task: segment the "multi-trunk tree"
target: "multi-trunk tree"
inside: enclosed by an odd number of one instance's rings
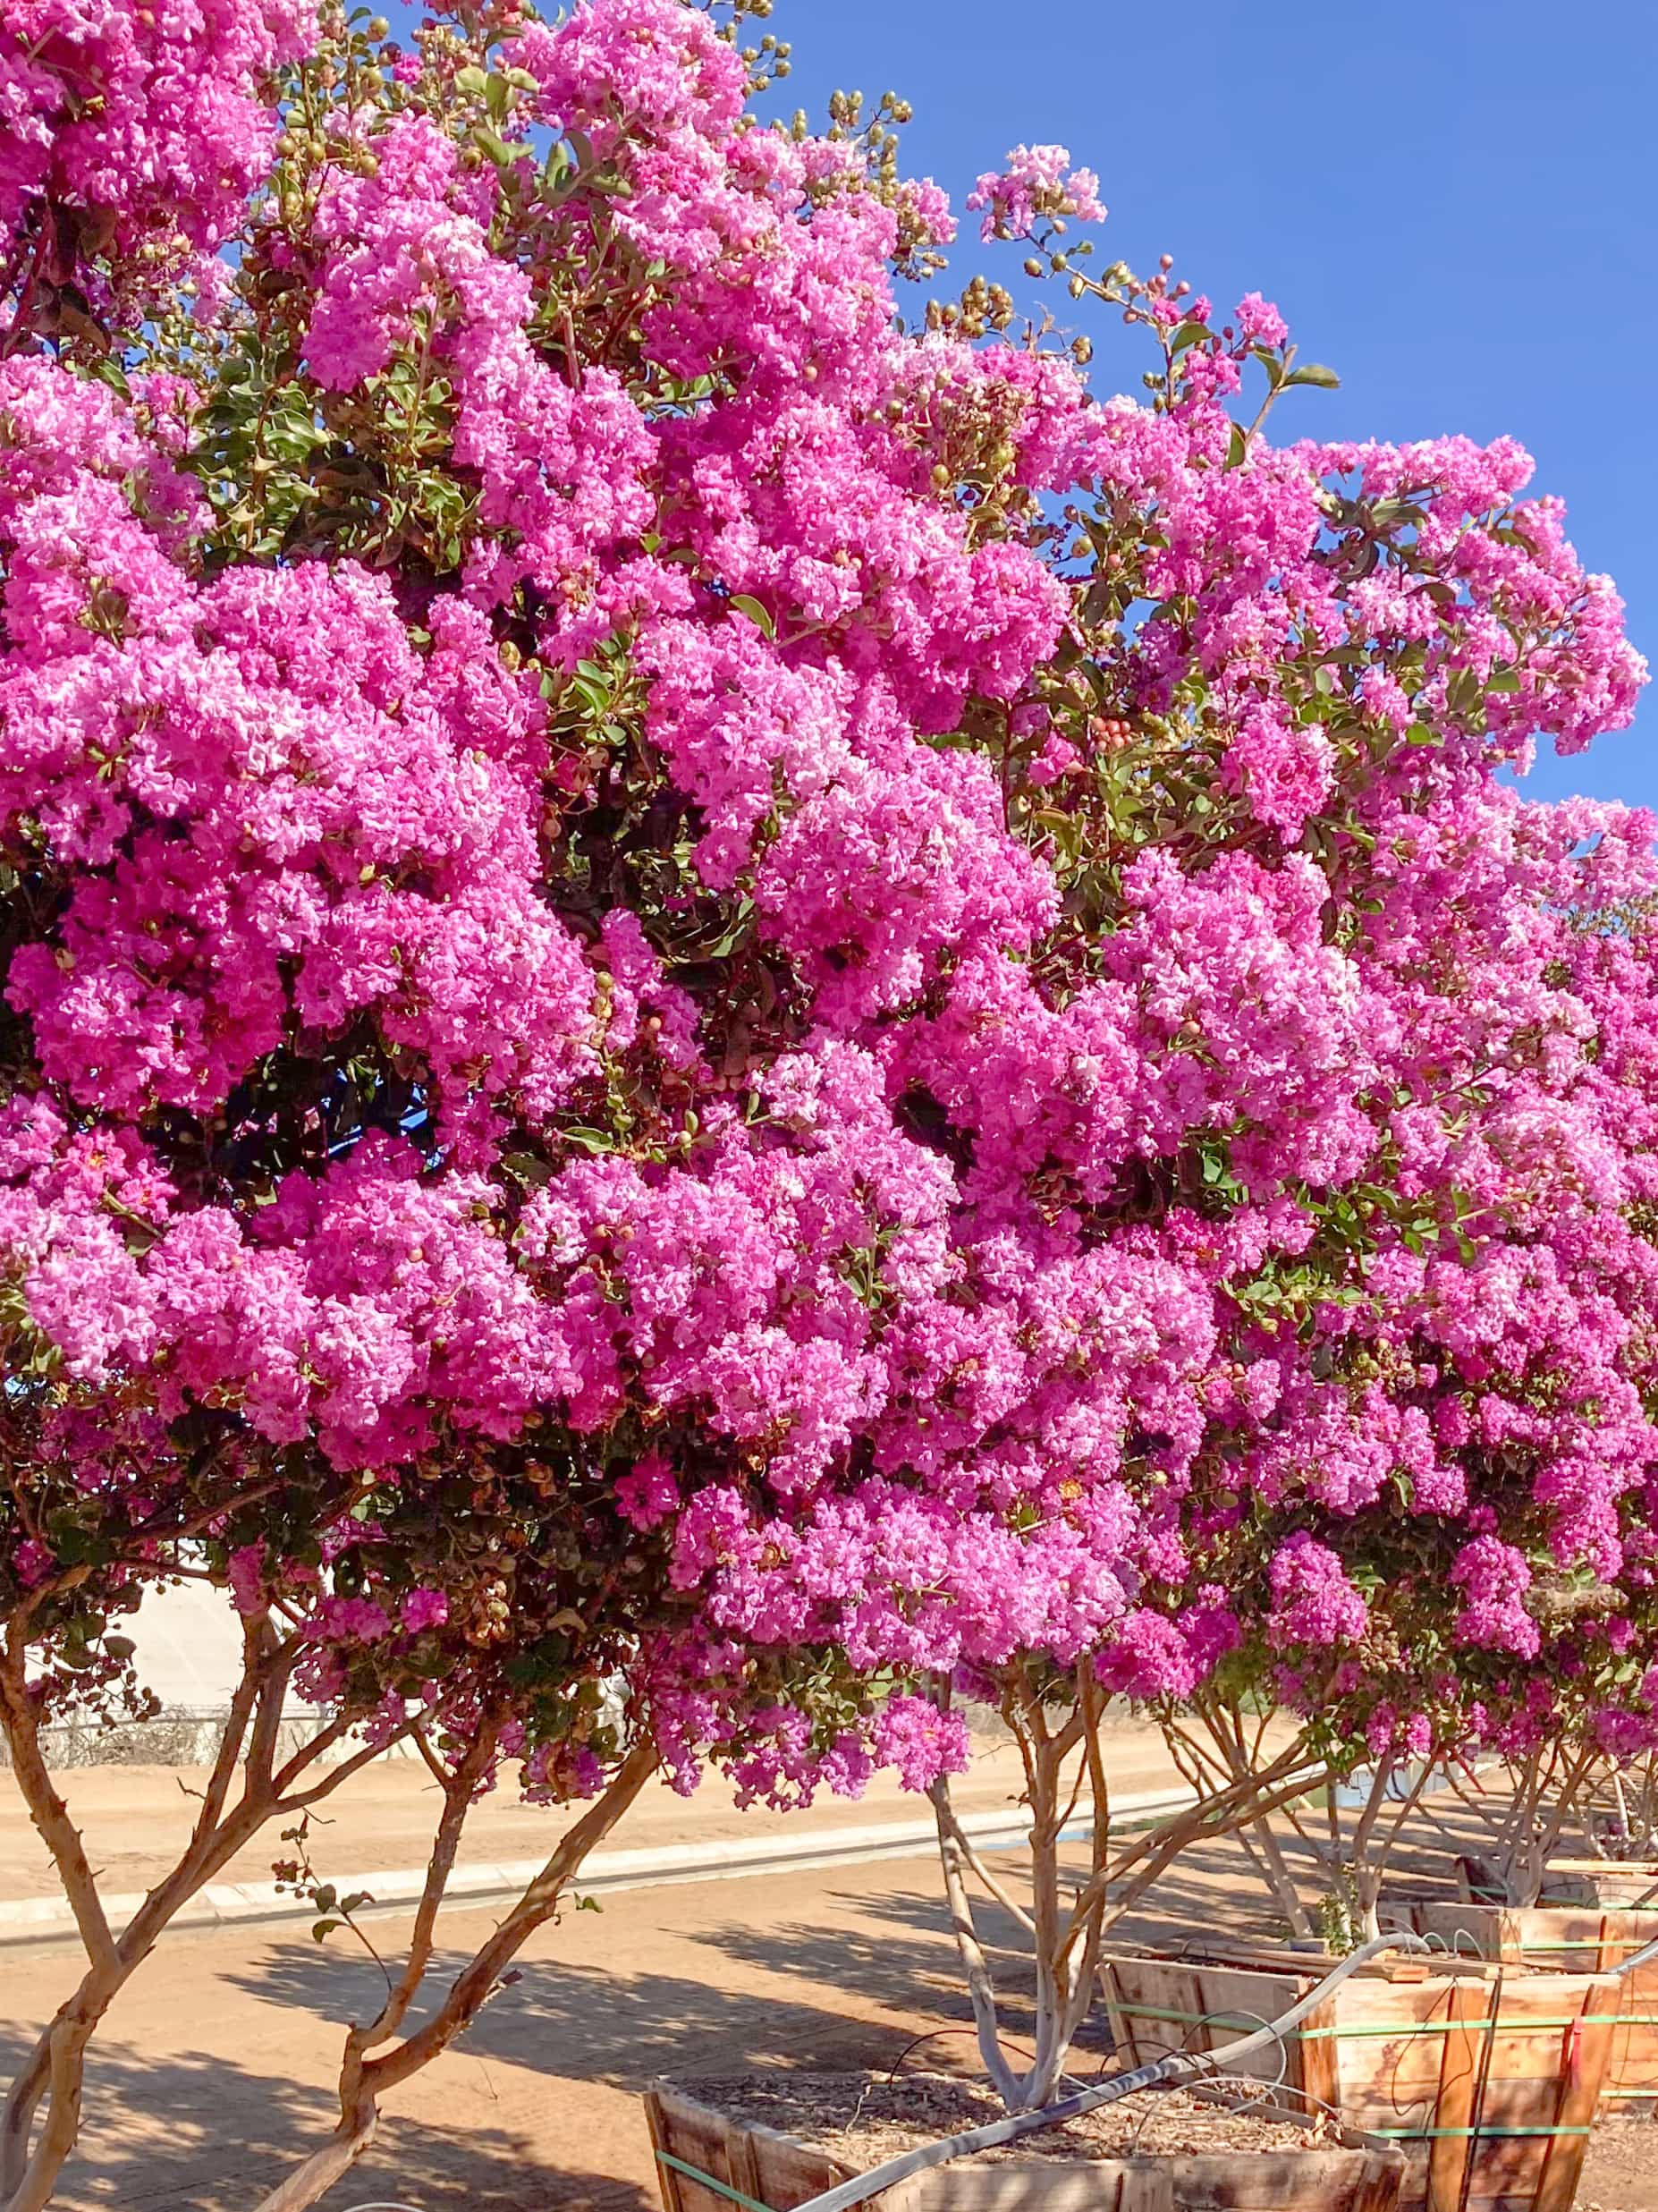
[[[1499,775],[1540,733],[1573,747],[1627,717],[1641,675],[1609,586],[1583,573],[1512,446],[1283,447],[1228,408],[1245,370],[1279,396],[1330,382],[1254,297],[1223,326],[1180,285],[1092,269],[1067,227],[1100,216],[1094,179],[1040,146],[980,186],[985,231],[1158,339],[1148,403],[1105,405],[997,284],[937,290],[949,208],[896,163],[897,105],[838,100],[827,131],[760,121],[787,49],[680,0],[590,0],[554,28],[510,1],[445,13],[404,44],[328,4],[103,11],[21,0],[0,28],[8,136],[0,148],[0,1301],[9,1377],[0,1411],[0,1705],[14,1769],[77,1911],[88,1965],[17,2081],[4,2123],[5,2212],[44,2205],[77,2135],[87,2043],[185,1898],[266,1825],[292,1821],[376,1746],[407,1736],[442,1784],[427,1892],[381,2014],[347,2037],[336,2132],[268,2201],[310,2203],[371,2140],[378,2100],[462,2030],[591,1848],[659,1766],[687,1787],[706,1759],[774,1802],[859,1787],[879,1763],[928,1788],[961,1760],[961,1720],[933,1691],[1189,1700],[1226,1656],[1266,1648],[1314,1716],[1359,1692],[1400,1548],[1448,1654],[1513,1652],[1539,1572],[1617,1586],[1647,1527],[1645,822],[1609,809],[1528,808]],[[114,1929],[42,1750],[55,1714],[139,1699],[128,1619],[147,1587],[188,1575],[219,1588],[243,1623],[245,1676],[189,1850],[127,1929]],[[532,1794],[583,1810],[499,1931],[410,2030],[468,1807],[504,1763]],[[293,1689],[316,1723],[296,1750],[280,1725]]]

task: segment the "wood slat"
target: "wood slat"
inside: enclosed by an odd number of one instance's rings
[[[830,2186],[849,2170],[820,2152],[771,2131],[754,2130],[750,2138],[755,2151],[759,2185],[752,2193],[777,2212],[789,2212]],[[884,2212],[895,2212],[895,2193],[885,2201]]]
[[[713,2179],[739,2186],[730,2170],[727,2130],[715,2115],[703,2115],[693,2109],[677,2108],[665,2096],[660,2102],[665,2133],[661,2148]],[[657,2161],[659,2171],[668,2178],[673,2192],[673,2212],[735,2212],[729,2200],[693,2178]]]
[[[1563,2130],[1586,2128],[1594,2119],[1610,2053],[1612,2030],[1603,2016],[1616,2010],[1617,1984],[1608,1981],[1594,1982],[1583,2009],[1591,2018],[1579,2029],[1566,2031],[1562,2054],[1562,2081],[1556,2124]],[[1549,2146],[1536,2201],[1536,2212],[1571,2212],[1588,2140],[1585,2133],[1561,2133]]]
[[[1014,2164],[977,2166],[968,2160],[928,2174],[926,2193],[918,2200],[917,2212],[1185,2212],[1184,2202],[1176,2194],[1173,2176],[1167,2168],[1125,2161],[1078,2163],[1035,2158]]]
[[[1658,1917],[1606,1907],[1497,1910],[1473,1905],[1414,1904],[1412,1920],[1425,1933],[1479,1942],[1485,1950],[1534,1973],[1553,1970],[1600,1973],[1618,1964],[1658,1933]],[[1633,2100],[1619,2092],[1658,2087],[1658,2025],[1648,2024],[1658,2018],[1658,1970],[1644,1968],[1615,1983],[1615,2010],[1628,2021],[1611,2035],[1602,2105],[1609,2115],[1628,2107]],[[1550,1937],[1572,1947],[1550,1950]]]
[[[771,2212],[786,2212],[850,2175],[857,2169],[761,2124],[744,2125],[664,2085],[647,2094],[647,2115],[654,2149],[664,2149],[771,2208]],[[736,2212],[731,2202],[658,2161],[664,2212]],[[884,2200],[884,2212],[906,2212],[896,2191]]]
[[[672,2148],[672,2124],[665,2117],[662,2095],[654,2088],[644,2092],[644,2106],[648,2134],[654,2154]],[[684,2212],[677,2175],[658,2158],[654,2161],[664,2212]]]
[[[935,2173],[916,2212],[1394,2212],[1406,2171],[1404,2161],[1392,2154],[1340,2150],[1269,2153],[1219,2153],[1079,2163],[1028,2157],[1013,2164],[979,2166],[969,2159]]]
[[[1313,2151],[1248,2156],[1205,2155],[1170,2162],[1176,2167],[1175,2197],[1181,2212],[1210,2212],[1210,2208],[1248,2208],[1248,2212],[1289,2212],[1290,2208],[1305,2208],[1307,2212],[1366,2212],[1380,2190],[1383,2208],[1395,2206],[1403,2175],[1401,2165],[1385,2157],[1347,2151]]]
[[[1505,2081],[1497,2074],[1493,2060],[1485,2090],[1478,2099],[1478,2124],[1493,2128],[1514,2126],[1547,2127],[1553,2125],[1561,2086],[1559,2072],[1545,2080]],[[1434,2123],[1438,2084],[1434,2093],[1411,2100],[1373,2098],[1357,2101],[1344,2100],[1343,2114],[1352,2126],[1381,2133],[1401,2127],[1426,2127]],[[1485,2067],[1484,2034],[1476,2029],[1472,2032],[1480,2072]]]
[[[1419,1901],[1408,1906],[1410,1923],[1421,1934],[1479,1955],[1537,1970],[1578,1974],[1599,1971],[1618,1963],[1658,1935],[1658,1918],[1603,1906],[1509,1909],[1476,1903]]]
[[[1313,1983],[1306,1973],[1290,1977],[1253,1969],[1201,1966],[1188,1962],[1122,1955],[1103,1961],[1102,1970],[1114,2039],[1138,2065],[1175,2051],[1209,2051],[1236,2038],[1249,2028],[1278,2015]],[[1241,2061],[1237,2071],[1247,2078],[1277,2081],[1283,2065],[1280,2053],[1270,2049]],[[1303,2089],[1302,2043],[1292,2044],[1285,2087]]]
[[[1441,2132],[1429,2144],[1426,2177],[1426,2212],[1461,2212],[1463,2179],[1474,2148],[1469,2138],[1455,2131],[1471,2126],[1479,2065],[1479,2030],[1471,2023],[1487,2014],[1489,1999],[1484,1987],[1457,1986],[1448,1995],[1451,2030],[1443,2037],[1438,2092],[1431,2124]]]
[[[1314,2032],[1303,2037],[1296,2047],[1299,2083],[1308,2112],[1315,2117],[1322,2112],[1340,2113],[1345,2117],[1341,2081],[1342,2048],[1333,2034],[1322,2032],[1337,2027],[1340,2014],[1333,1997],[1321,2004],[1303,2025]]]
[[[932,2170],[883,2195],[879,2212],[1396,2212],[1407,2162],[1392,2150],[1335,2148],[1308,2151],[1132,2157],[1120,2160],[1081,2161],[1045,2158],[1037,2153],[992,2165],[968,2159]],[[644,2106],[652,2144],[779,2212],[788,2212],[852,2170],[770,2128],[732,2120],[667,2087],[647,2091]],[[664,2212],[733,2212],[729,2200],[658,2161]]]
[[[1281,2095],[1286,2102],[1328,2096],[1350,2124],[1371,2129],[1472,2129],[1481,2118],[1493,2129],[1582,2124],[1561,2117],[1565,2022],[1630,2006],[1633,1994],[1589,1975],[1491,1965],[1485,1981],[1445,1973],[1417,1984],[1353,1979],[1334,1993],[1313,2026],[1339,2032],[1295,2038]],[[1211,2048],[1239,2030],[1135,2017],[1137,2004],[1171,2013],[1272,2014],[1286,2006],[1302,1969],[1286,1974],[1118,1954],[1105,1980],[1124,2051],[1138,2062],[1170,2047]],[[1586,2137],[1446,2134],[1403,2147],[1411,2163],[1402,2202],[1415,2211],[1455,2212],[1465,2191],[1468,2208],[1506,2197],[1529,2202],[1545,2174],[1576,2172]],[[1586,2078],[1603,2074],[1620,2050],[1637,2080],[1658,2094],[1658,2029],[1614,2028],[1610,2021],[1597,2031],[1577,2030]],[[1275,2055],[1256,2073],[1269,2080],[1280,2063]],[[1584,1923],[1598,1932],[1603,1915],[1591,1911]],[[1578,2082],[1570,2108],[1575,2114],[1586,2093]]]

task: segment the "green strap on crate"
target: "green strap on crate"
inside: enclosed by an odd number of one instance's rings
[[[1604,1938],[1599,1937],[1575,1938],[1561,1937],[1514,1944],[1511,1948],[1522,1954],[1533,1954],[1613,1948],[1620,1946],[1637,1947],[1633,1937],[1614,1935]],[[1502,1962],[1477,1950],[1459,1949],[1451,1955],[1482,1960],[1491,1963]]]
[[[657,2161],[699,2185],[744,2208],[744,2212],[773,2212],[773,2208],[662,2148],[656,2151]]]
[[[1549,2138],[1592,2133],[1589,2124],[1528,2127],[1518,2125],[1410,2129],[1389,2128],[1370,2129],[1366,2131],[1391,2140],[1420,2141],[1451,2138],[1470,2140],[1530,2138]]]

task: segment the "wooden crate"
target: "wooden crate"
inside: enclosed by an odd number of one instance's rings
[[[1410,2157],[1401,2204],[1418,2212],[1567,2212],[1572,2203],[1614,2036],[1618,1985],[1589,1976],[1507,1971],[1495,1966],[1411,1979],[1357,1975],[1335,1990],[1292,2036],[1285,2051],[1270,2050],[1245,2062],[1243,2072],[1281,2084],[1281,2099],[1302,2109],[1333,2108],[1348,2124],[1399,2143]],[[1285,1954],[1282,1961],[1243,1967],[1190,1959],[1113,1954],[1101,1964],[1120,2063],[1146,2063],[1173,2049],[1213,2050],[1283,2012],[1314,1987],[1324,1969]]]
[[[1415,1901],[1408,1906],[1410,1926],[1451,1952],[1543,1971],[1602,1972],[1620,1964],[1658,1935],[1658,1917],[1644,1911],[1593,1905],[1513,1908],[1490,1905]],[[1613,1981],[1615,2025],[1599,2107],[1603,2115],[1651,2118],[1658,2115],[1658,1960]]]
[[[1555,1860],[1551,1862],[1544,1877],[1539,1903],[1545,1906],[1608,1906],[1645,1910],[1654,1915],[1654,1932],[1658,1934],[1658,1862],[1589,1860]],[[1456,1861],[1459,1896],[1465,1902],[1502,1904],[1502,1892],[1493,1886],[1476,1859],[1459,1855]]]
[[[1405,2159],[1388,2148],[1338,2147],[1307,2151],[1142,2157],[1086,2162],[1045,2157],[1036,2148],[1017,2161],[987,2165],[968,2158],[916,2175],[872,2200],[872,2212],[1395,2212],[1408,2170]],[[854,2169],[762,2125],[730,2119],[681,2091],[661,2085],[644,2100],[666,2212],[786,2212],[850,2175]]]
[[[1560,1902],[1642,1909],[1653,1915],[1653,1932],[1658,1935],[1658,1862],[1589,1860],[1560,1860],[1552,1862],[1545,1877],[1546,1890]]]

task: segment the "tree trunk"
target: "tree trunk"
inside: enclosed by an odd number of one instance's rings
[[[1258,1854],[1261,1876],[1271,1896],[1282,1913],[1292,1938],[1310,1940],[1315,1933],[1313,1921],[1301,1897],[1278,1838],[1272,1830],[1269,1818],[1264,1817],[1249,1823],[1247,1830],[1239,1830],[1239,1842]]]
[[[968,1862],[953,1812],[947,1777],[940,1776],[928,1790],[935,1813],[947,1905],[974,2019],[978,2052],[994,2089],[1010,2110],[1019,2109],[1019,2079],[1003,2052],[1000,2036],[997,1997],[993,1975],[977,1935],[968,1883]]]
[[[554,1916],[568,1885],[588,1856],[632,1803],[659,1763],[655,1747],[647,1742],[634,1748],[607,1787],[563,1835],[546,1862],[502,1922],[455,1979],[438,2008],[413,2034],[374,2057],[368,2055],[380,2023],[351,2028],[347,2035],[340,2083],[341,2118],[331,2136],[260,2201],[254,2212],[307,2212],[351,2167],[375,2140],[380,2097],[426,2067],[467,2030],[499,1986],[501,1974],[530,1935]],[[453,1854],[440,1835],[422,1903],[422,1920],[434,1916]],[[418,1975],[399,1992],[405,2004],[413,1999]]]
[[[370,2098],[354,2115],[343,2116],[331,2137],[292,2172],[278,2187],[261,2200],[257,2212],[308,2212],[351,2167],[372,2144],[377,2131],[378,2113]]]

